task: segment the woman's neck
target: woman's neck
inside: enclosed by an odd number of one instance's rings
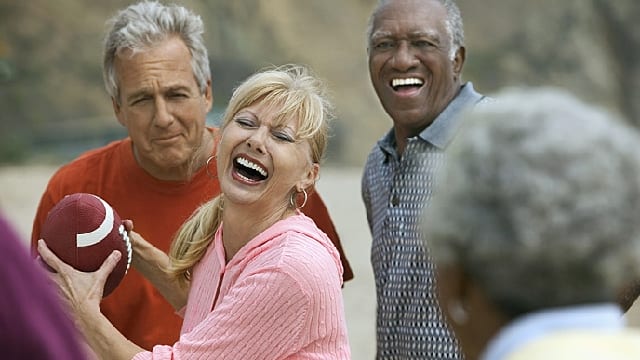
[[[227,262],[231,260],[236,253],[251,240],[277,222],[290,216],[295,215],[296,211],[287,206],[267,212],[263,207],[256,206],[257,210],[249,206],[236,205],[225,202],[223,214],[223,232],[222,239],[225,250],[225,257]]]

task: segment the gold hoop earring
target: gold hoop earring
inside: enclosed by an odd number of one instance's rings
[[[302,189],[302,191],[304,195],[304,199],[302,205],[299,207],[302,208],[306,205],[308,199],[308,195],[305,189]]]
[[[304,196],[303,203],[299,206],[297,206],[297,196],[300,192],[295,191],[291,193],[290,200],[290,205],[295,209],[299,209],[303,208],[306,204],[308,200],[308,195],[305,189],[302,189],[301,193],[302,192]]]
[[[218,179],[216,175],[212,175],[209,169],[210,164],[211,160],[215,159],[216,157],[215,155],[211,155],[206,161],[206,162],[205,168],[207,176],[211,179],[214,180]]]

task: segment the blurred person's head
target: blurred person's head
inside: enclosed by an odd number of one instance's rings
[[[20,360],[55,360],[59,359],[78,360],[88,359],[80,334],[69,317],[67,304],[63,303],[59,293],[52,287],[51,281],[39,263],[29,256],[28,250],[13,224],[4,216],[4,212],[0,210],[0,241],[2,248],[0,255],[0,288],[4,292],[0,301],[0,345],[3,350],[3,357],[7,359]]]
[[[393,120],[396,131],[404,138],[415,136],[434,121],[456,95],[461,85],[461,75],[465,57],[464,36],[462,20],[459,9],[453,1],[447,0],[381,0],[371,15],[367,31],[368,43],[367,48],[370,77],[377,95],[383,107]]]
[[[590,106],[559,90],[538,89],[534,90],[513,90],[497,96],[497,101],[477,108],[467,119],[466,126],[452,143],[439,186],[424,217],[423,226],[425,243],[438,268],[438,287],[441,306],[469,358],[475,358],[499,329],[514,318],[543,309],[616,301],[621,288],[640,275],[640,222],[636,220],[640,211],[640,138],[637,132],[608,113]]]
[[[135,158],[139,165],[154,177],[163,180],[184,180],[190,176],[192,169],[202,166],[212,150],[213,139],[205,132],[206,116],[212,105],[211,81],[207,51],[202,40],[203,24],[199,16],[183,7],[175,5],[163,5],[157,2],[145,1],[131,5],[117,13],[108,23],[110,27],[105,39],[103,73],[106,87],[110,96],[117,119],[127,130],[132,141]]]

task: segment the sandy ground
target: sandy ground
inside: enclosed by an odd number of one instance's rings
[[[360,169],[324,168],[318,186],[329,208],[356,277],[345,285],[343,292],[350,340],[354,360],[374,359],[375,349],[375,294],[372,270],[369,263],[370,239],[364,208],[360,199]],[[0,207],[26,241],[30,235],[32,219],[40,196],[45,187],[47,180],[56,168],[44,166],[32,166],[30,167],[0,167]],[[639,302],[627,314],[631,326],[640,327],[640,307]]]

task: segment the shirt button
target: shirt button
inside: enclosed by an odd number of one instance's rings
[[[399,205],[399,200],[397,196],[398,195],[394,195],[396,194],[392,195],[391,200],[390,202],[392,207],[395,207]]]

